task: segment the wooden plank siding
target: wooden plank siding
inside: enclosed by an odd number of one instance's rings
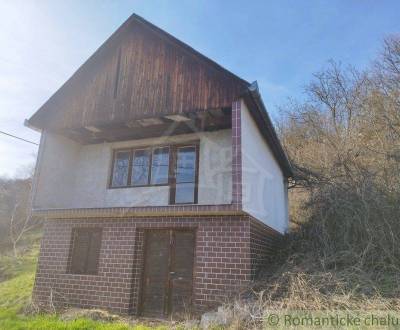
[[[30,119],[28,123],[37,128],[54,130],[73,129],[89,126],[108,126],[117,125],[141,118],[154,117],[228,107],[243,93],[249,84],[155,26],[133,14],[81,67],[77,71]]]

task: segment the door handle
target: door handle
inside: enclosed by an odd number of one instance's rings
[[[177,273],[173,272],[168,273],[171,275],[175,275]]]

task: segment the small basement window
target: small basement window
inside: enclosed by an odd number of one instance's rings
[[[70,266],[69,273],[76,274],[90,274],[94,275],[98,273],[98,267],[101,243],[102,229],[100,228],[74,228],[72,232],[72,239],[70,257]]]

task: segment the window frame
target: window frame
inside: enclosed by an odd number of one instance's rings
[[[145,186],[163,186],[170,185],[171,177],[171,172],[170,170],[171,166],[171,162],[172,150],[173,152],[172,146],[168,145],[165,145],[161,146],[155,146],[151,148],[150,149],[150,153],[151,155],[149,165],[149,184]],[[166,149],[164,148],[168,148],[168,174],[167,181],[166,183],[162,183],[156,184],[152,183],[153,175],[153,163],[154,151],[157,149]]]
[[[124,187],[142,187],[149,186],[151,183],[151,171],[152,163],[153,153],[151,148],[147,148],[143,147],[145,148],[134,148],[130,150],[131,153],[129,170],[128,183],[128,185]],[[134,165],[133,162],[134,162],[135,154],[138,151],[149,151],[149,163],[147,180],[147,184],[133,184],[132,181],[132,177]]]
[[[168,178],[168,183],[158,184],[151,184],[152,166],[153,150],[159,148],[169,147],[169,152],[171,152],[171,145],[167,144],[168,145],[158,145],[144,146],[129,148],[125,148],[113,149],[110,174],[109,176],[108,189],[134,188],[146,187],[161,186],[168,186],[170,178]],[[148,150],[150,155],[149,160],[149,167],[148,184],[134,185],[132,183],[132,178],[133,160],[135,151],[140,151],[142,150]],[[130,153],[129,163],[128,170],[128,184],[124,186],[113,186],[112,183],[115,161],[117,153],[123,151],[129,151]],[[171,164],[171,158],[169,155],[169,167]]]
[[[199,145],[200,147],[199,141],[194,141],[196,142],[176,145],[172,146],[173,163],[172,166],[171,185],[169,203],[171,205],[191,205],[198,204],[198,194],[199,172]],[[177,184],[176,179],[176,168],[177,164],[178,150],[184,148],[188,147],[195,147],[195,158],[196,156],[195,164],[195,168],[194,189],[194,200],[192,204],[191,202],[185,203],[175,203],[176,195],[176,188]]]
[[[86,275],[84,276],[93,275],[99,275],[99,268],[101,251],[103,234],[103,227],[73,227],[71,231],[71,237],[69,251],[68,262],[67,273],[73,275]],[[74,263],[73,260],[75,253],[75,242],[76,236],[78,232],[88,232],[91,234],[90,243],[93,237],[92,235],[96,232],[99,233],[99,240],[100,240],[99,244],[98,253],[96,261],[96,268],[94,272],[89,272],[87,268],[90,248],[90,244],[89,243],[88,249],[86,252],[85,264],[85,268],[84,272],[76,272],[73,268]]]
[[[187,142],[175,144],[166,144],[141,146],[128,148],[123,148],[113,149],[108,184],[108,189],[138,188],[143,187],[170,186],[169,205],[187,205],[198,204],[199,162],[199,158],[200,140],[193,140]],[[194,203],[175,203],[176,181],[175,175],[177,159],[177,150],[185,147],[194,147],[196,157],[195,180]],[[169,159],[168,182],[160,184],[151,184],[153,153],[155,149],[165,148],[169,147]],[[150,157],[149,158],[149,167],[148,184],[140,185],[132,185],[132,178],[133,160],[135,151],[139,151],[141,150],[149,150]],[[114,171],[114,167],[117,153],[123,151],[129,151],[130,153],[128,171],[128,181],[126,186],[113,186],[112,182]]]
[[[113,186],[114,168],[117,154],[121,152],[129,152],[128,174],[127,181],[128,185],[131,180],[131,174],[132,158],[133,154],[131,148],[120,148],[122,149],[117,149],[113,150],[112,160],[111,167],[111,172],[109,178],[109,182],[108,187],[111,188],[122,188],[129,187],[129,185],[119,186]]]

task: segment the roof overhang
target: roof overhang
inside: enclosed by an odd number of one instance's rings
[[[257,82],[255,81],[250,85],[242,95],[243,99],[247,106],[259,129],[265,140],[269,146],[283,173],[285,177],[292,177],[293,175],[292,167],[280,142],[262,99],[259,91]]]
[[[42,130],[81,129],[85,127],[97,127],[101,125],[116,124],[142,119],[144,115],[154,117],[179,115],[183,113],[230,107],[249,83],[242,79],[174,37],[140,17],[134,14],[116,30],[99,48],[29,119],[29,126]]]
[[[218,108],[204,111],[200,111],[161,116],[144,116],[131,120],[122,122],[98,123],[93,123],[90,125],[73,128],[51,129],[49,131],[63,136],[82,144],[93,144],[107,142],[111,142],[149,138],[193,133],[231,128],[231,108]],[[30,125],[28,120],[25,125]]]

